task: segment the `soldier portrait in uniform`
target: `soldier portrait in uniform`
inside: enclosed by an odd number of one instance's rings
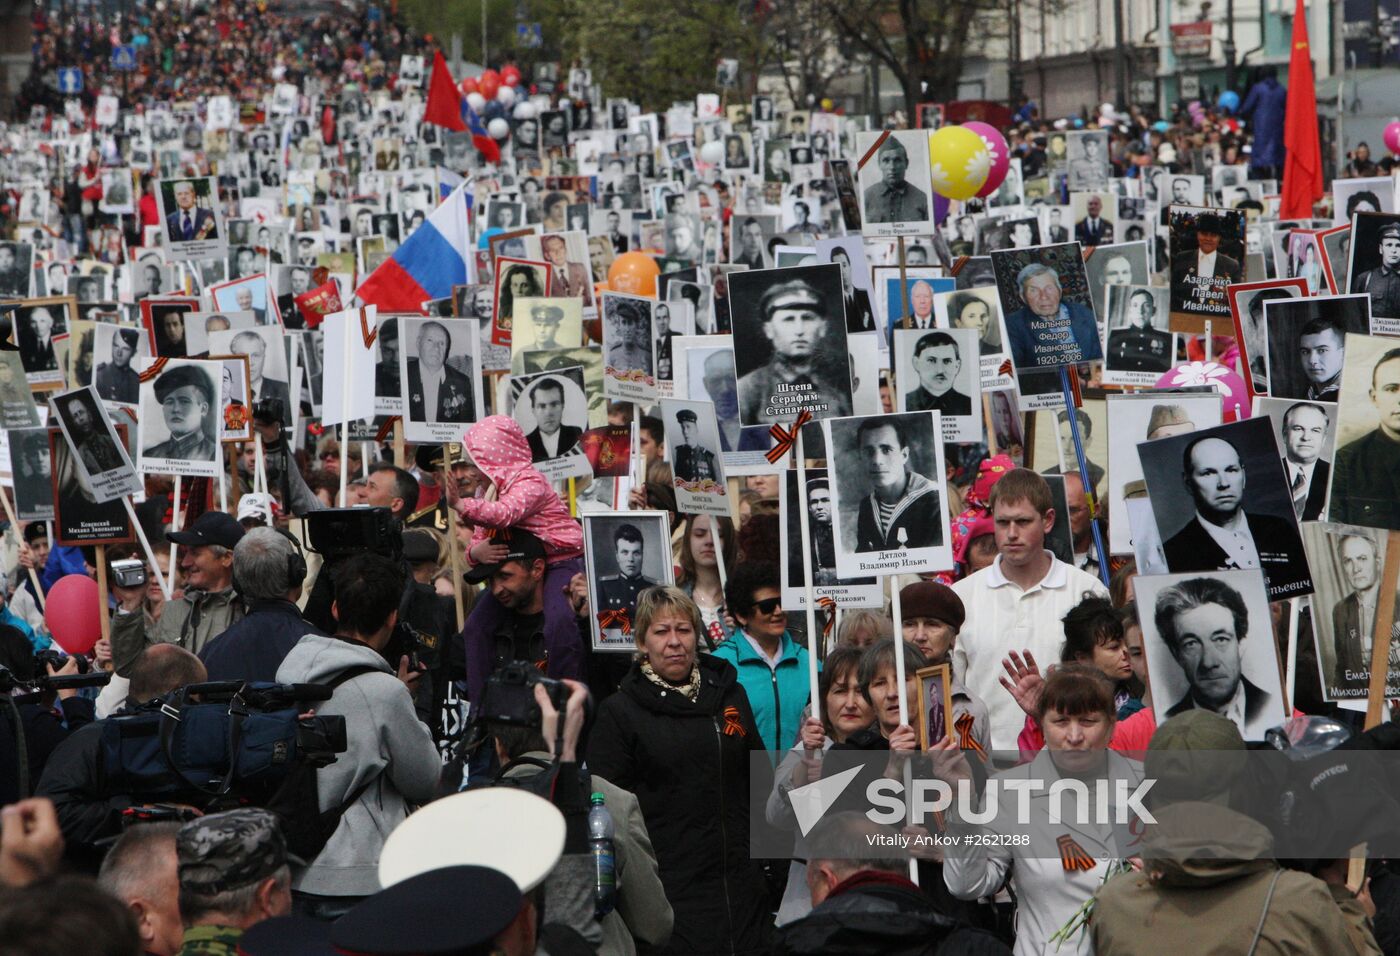
[[[856,156],[865,157],[857,172],[863,222],[869,235],[931,234],[931,183],[927,133],[917,130],[857,133]]]
[[[30,385],[53,387],[62,383],[64,378],[56,350],[55,337],[69,332],[74,304],[70,297],[51,297],[44,299],[29,299],[13,310],[13,335]]]
[[[708,480],[717,482],[722,481],[722,472],[717,454],[711,449],[718,446],[718,441],[710,441],[709,447],[698,440],[700,428],[698,413],[692,408],[684,407],[675,412],[673,419],[675,425],[674,436],[667,446],[672,459],[674,475],[683,482],[692,483]]]
[[[1272,397],[1334,403],[1340,399],[1347,334],[1367,334],[1370,327],[1366,295],[1352,295],[1273,300],[1264,302],[1264,318],[1266,373]]]
[[[1246,741],[1262,741],[1265,732],[1286,718],[1278,658],[1266,594],[1257,574],[1241,570],[1200,573],[1139,576],[1135,587],[1143,631],[1143,645],[1153,683],[1153,702],[1158,723],[1195,708],[1211,711],[1233,721]]]
[[[1350,292],[1369,294],[1371,301],[1371,316],[1380,319],[1400,320],[1400,215],[1380,212],[1366,213],[1358,212],[1354,220],[1349,268]],[[1388,333],[1400,331],[1400,322],[1391,322],[1383,329],[1376,329]]]
[[[793,422],[805,410],[816,419],[849,415],[853,407],[840,265],[826,264],[730,274],[729,289],[741,422],[746,425],[766,427]]]
[[[30,243],[10,242],[0,242],[0,298],[24,298],[30,294],[31,281],[33,273],[34,248]]]
[[[91,387],[53,397],[51,406],[74,452],[85,488],[98,500],[107,501],[119,496],[127,489],[139,488],[139,481],[124,448]]]
[[[1175,362],[1174,336],[1167,330],[1167,290],[1163,287],[1140,285],[1110,285],[1106,287],[1107,325],[1106,346],[1104,352],[1104,383],[1116,385],[1153,385]]]
[[[218,363],[199,361],[170,361],[156,376],[141,384],[141,451],[139,464],[142,470],[151,473],[213,476],[217,471],[218,418],[221,407],[216,376],[221,375]]]
[[[586,514],[582,516],[590,608],[593,613],[594,650],[634,651],[636,646],[631,632],[638,596],[649,587],[671,584],[673,578],[666,516],[664,512],[637,511],[624,514]]]
[[[654,303],[652,299],[618,293],[604,293],[602,300],[602,328],[605,365],[605,392],[608,397],[624,401],[652,400],[656,394],[656,366],[652,336],[653,308],[669,308]]]
[[[837,569],[843,578],[878,573],[917,573],[947,566],[950,556],[942,435],[935,431],[935,415],[927,411],[883,415],[846,417],[823,422],[829,462],[835,477],[834,507],[840,524],[836,539]]]
[[[583,303],[579,298],[523,296],[511,303],[514,319],[510,347],[512,372],[517,374],[525,370],[523,359],[524,353],[580,347],[583,337]]]
[[[1339,404],[1336,444],[1338,449],[1333,464],[1328,510],[1329,521],[1381,529],[1400,530],[1400,344],[1388,337],[1351,335],[1347,337],[1342,389],[1349,399]]]
[[[54,495],[48,426],[9,430],[10,454],[14,484],[14,503],[19,521],[46,521],[54,519]],[[63,446],[63,439],[59,436],[58,445]]]
[[[901,412],[936,411],[940,413],[943,440],[949,442],[974,442],[982,440],[982,411],[980,397],[980,374],[977,333],[970,329],[953,328],[929,330],[895,329],[894,334],[894,364],[900,386],[896,409]]]
[[[807,468],[806,473],[806,489],[808,520],[807,549],[816,597],[832,597],[841,606],[872,606],[880,601],[879,579],[873,577],[843,578],[837,574],[835,535],[839,524],[834,508],[829,471],[824,468]],[[783,475],[783,495],[780,501],[780,531],[783,605],[792,610],[806,609],[806,598],[804,575],[804,547],[799,510],[802,506],[796,471],[788,468]]]
[[[99,396],[106,402],[135,405],[139,402],[139,382],[137,374],[132,366],[134,358],[143,351],[141,347],[142,341],[138,330],[100,323],[95,326],[94,354],[99,357],[94,376],[94,382]]]
[[[1168,569],[1176,573],[1230,569],[1263,570],[1271,601],[1312,593],[1312,582],[1302,550],[1292,496],[1286,482],[1273,424],[1267,417],[1256,417],[1140,444],[1138,450]]]
[[[1109,135],[1107,130],[1079,130],[1066,133],[1066,143],[1068,160],[1069,186],[1071,191],[1096,189],[1107,185],[1110,172]]]

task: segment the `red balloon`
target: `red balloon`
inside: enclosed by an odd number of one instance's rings
[[[459,89],[462,95],[465,96],[473,92],[479,92],[479,87],[478,80],[473,77],[468,77],[461,80],[459,84]]]
[[[522,78],[521,74],[518,68],[513,65],[509,65],[500,70],[500,76],[501,80],[505,85],[513,87],[519,84]]]
[[[60,578],[50,589],[46,598],[44,616],[47,627],[55,642],[69,654],[88,654],[101,636],[98,586],[92,579],[80,574],[71,574]]]
[[[488,71],[479,78],[479,91],[483,97],[490,101],[495,99],[500,88],[501,83],[499,77],[492,71]]]

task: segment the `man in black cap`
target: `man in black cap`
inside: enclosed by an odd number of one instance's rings
[[[717,456],[711,451],[695,442],[698,431],[698,415],[693,409],[683,408],[675,414],[680,434],[680,440],[673,449],[673,467],[677,478],[687,482],[697,482],[707,479],[719,481],[720,473]]]
[[[198,818],[183,824],[176,837],[180,909],[186,927],[178,956],[238,956],[238,941],[245,930],[267,919],[286,915],[291,911],[290,872],[286,843],[276,816],[263,809],[241,808]]]
[[[208,511],[198,517],[187,529],[166,534],[168,540],[181,546],[178,552],[179,568],[185,580],[185,591],[179,599],[168,601],[156,623],[147,630],[142,609],[146,591],[145,584],[127,588],[113,585],[112,592],[121,604],[112,619],[111,636],[113,662],[118,673],[123,675],[145,646],[157,643],[175,643],[196,654],[207,644],[244,616],[244,604],[232,587],[233,550],[244,535],[244,529],[233,516],[221,511]]]
[[[98,364],[93,381],[103,401],[131,404],[136,404],[139,397],[139,381],[137,373],[129,366],[138,348],[140,334],[134,329],[119,328],[114,331],[111,341],[110,361]]]
[[[215,407],[212,382],[205,372],[193,365],[182,365],[158,375],[153,386],[155,396],[161,407],[164,423],[170,435],[167,439],[143,450],[143,458],[214,462],[217,450],[214,439],[206,429],[206,422],[212,422],[211,412]]]
[[[804,279],[794,279],[771,286],[761,297],[759,308],[763,332],[773,349],[769,361],[739,378],[740,421],[749,424],[792,422],[805,405],[824,404],[823,416],[837,417],[851,415],[848,359],[842,354],[831,354],[828,340],[832,323],[820,293]]]
[[[1400,222],[1392,222],[1382,227],[1378,234],[1381,263],[1376,267],[1355,275],[1351,282],[1351,293],[1368,293],[1371,298],[1371,316],[1390,318],[1400,317]]]
[[[1173,284],[1190,286],[1203,284],[1207,286],[1207,291],[1216,287],[1223,289],[1227,283],[1236,283],[1242,281],[1242,271],[1240,262],[1218,251],[1222,237],[1222,225],[1220,219],[1212,213],[1204,213],[1196,219],[1196,250],[1183,252],[1175,257],[1172,264]],[[1181,297],[1185,299],[1201,298],[1188,289]],[[1225,280],[1219,282],[1204,280]]]
[[[641,369],[649,375],[654,372],[654,358],[652,353],[649,332],[650,318],[647,303],[631,299],[610,298],[605,300],[605,315],[608,322],[606,333],[609,343],[606,360],[608,368],[622,374]]]

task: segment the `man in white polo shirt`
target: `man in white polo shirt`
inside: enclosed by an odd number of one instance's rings
[[[1010,650],[1029,651],[1043,667],[1058,659],[1064,636],[1061,620],[1087,593],[1107,597],[1107,591],[1098,578],[1056,559],[1043,542],[1056,520],[1047,483],[1035,472],[1020,467],[1008,473],[992,488],[991,505],[998,555],[991,565],[952,585],[968,612],[953,653],[954,670],[968,690],[986,703],[990,718],[993,750],[1014,752],[1026,715],[1000,681],[1004,673],[1001,662]]]

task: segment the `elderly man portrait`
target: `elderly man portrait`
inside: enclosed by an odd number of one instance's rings
[[[440,422],[469,422],[474,418],[475,410],[472,382],[466,375],[447,365],[453,339],[445,324],[430,320],[420,326],[416,342],[416,356],[407,360],[408,409],[410,420],[433,423]]]
[[[1024,305],[1007,316],[1006,328],[1017,367],[1054,366],[1099,359],[1101,355],[1097,325],[1093,310],[1087,305],[1063,299],[1060,277],[1054,269],[1041,263],[1029,263],[1016,276],[1016,287]]]
[[[1319,405],[1309,402],[1299,402],[1288,408],[1283,417],[1280,439],[1284,451],[1283,464],[1295,512],[1299,520],[1317,520],[1321,518],[1327,495],[1330,465],[1320,457],[1326,445],[1329,426],[1328,413]]]
[[[173,185],[173,193],[176,209],[167,214],[166,221],[168,233],[171,242],[185,242],[197,240],[217,239],[216,221],[212,210],[196,206],[196,191],[194,183],[189,180],[180,180]]]

